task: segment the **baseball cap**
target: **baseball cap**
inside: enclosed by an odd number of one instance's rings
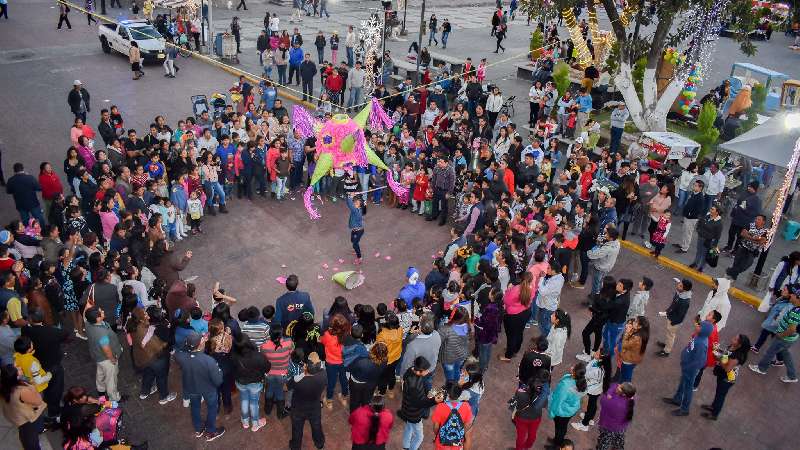
[[[0,243],[5,244],[9,244],[11,241],[12,236],[10,232],[7,230],[3,230],[1,231],[0,232]]]
[[[192,332],[186,337],[184,347],[189,350],[193,350],[197,348],[201,341],[201,335],[195,332]]]
[[[75,81],[74,79],[73,86],[82,85],[81,81],[76,79]]]

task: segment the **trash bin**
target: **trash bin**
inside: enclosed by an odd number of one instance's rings
[[[223,33],[217,33],[214,39],[214,54],[221,57],[223,56],[222,49]]]

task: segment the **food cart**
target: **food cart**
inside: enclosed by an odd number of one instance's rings
[[[641,136],[638,142],[639,147],[648,153],[648,160],[646,164],[655,169],[659,168],[668,160],[676,160],[682,167],[686,167],[689,163],[695,159],[701,146],[700,144],[679,134],[672,132],[645,132]]]
[[[767,96],[764,105],[765,112],[774,112],[779,110],[782,85],[789,77],[782,73],[749,63],[735,62],[732,66],[729,80],[731,88],[731,93],[728,102],[732,102],[739,90],[746,84],[752,86],[758,83],[764,86],[767,90]],[[722,110],[726,111],[727,107]]]

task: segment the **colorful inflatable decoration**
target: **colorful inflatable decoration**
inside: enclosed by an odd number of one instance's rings
[[[699,65],[695,65],[691,68],[683,89],[677,101],[680,112],[684,115],[689,115],[692,103],[694,102],[697,92],[697,84],[701,82],[701,77]]]
[[[313,185],[333,169],[351,171],[355,166],[366,167],[370,164],[386,171],[388,185],[400,199],[407,199],[408,189],[399,184],[392,178],[391,171],[369,146],[364,135],[364,129],[368,124],[370,129],[377,130],[385,129],[391,126],[392,121],[374,97],[370,102],[359,114],[352,118],[345,114],[337,114],[325,122],[318,121],[304,107],[295,105],[292,114],[294,127],[304,139],[315,135],[317,139],[317,157],[316,166],[311,177],[311,184],[304,194],[304,204],[312,220],[320,218],[319,212],[314,208],[312,199]]]
[[[675,66],[679,66],[683,64],[686,60],[686,56],[678,51],[672,47],[665,49],[664,60]]]

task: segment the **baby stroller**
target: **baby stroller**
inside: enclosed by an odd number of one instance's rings
[[[209,105],[207,97],[204,95],[196,95],[191,97],[192,108],[196,118],[199,118],[203,112],[211,112]]]
[[[216,119],[221,117],[225,110],[227,103],[227,94],[216,92],[211,95],[212,100],[211,105],[213,109],[213,118]]]

